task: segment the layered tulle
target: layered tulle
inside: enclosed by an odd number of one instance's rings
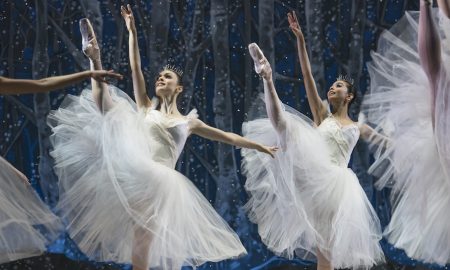
[[[217,261],[245,254],[245,250],[238,237],[190,181],[171,167],[175,154],[171,155],[172,151],[158,151],[158,147],[173,147],[173,141],[167,131],[160,113],[145,111],[136,111],[134,103],[119,90],[110,90],[117,105],[104,114],[99,113],[92,99],[91,90],[84,90],[80,96],[68,96],[59,110],[52,113],[49,117],[54,133],[52,138],[54,147],[52,154],[56,161],[56,171],[60,179],[61,193],[58,208],[67,225],[67,230],[83,252],[93,259],[100,261],[112,261],[122,263],[141,262],[142,267],[148,264],[152,267],[167,269],[178,269],[183,265],[197,266],[206,261]],[[148,119],[160,123],[149,126]]]
[[[0,263],[39,255],[46,250],[46,246],[56,239],[63,229],[62,223],[60,221],[40,199],[27,182],[26,177],[15,169],[7,161],[0,157]]]
[[[246,206],[251,220],[258,224],[258,230],[263,242],[275,253],[290,258],[296,255],[301,258],[314,260],[318,250],[327,257],[335,268],[368,268],[384,259],[379,243],[381,231],[377,216],[361,187],[355,174],[349,169],[331,162],[331,154],[322,136],[307,118],[290,108],[283,113],[287,123],[287,128],[284,134],[277,134],[270,122],[262,113],[256,113],[249,122],[243,124],[243,133],[248,138],[267,145],[280,145],[281,149],[277,153],[275,159],[253,150],[242,150],[243,160],[243,173],[247,178],[245,187],[251,197]]]
[[[381,187],[392,186],[393,210],[391,221],[385,231],[386,238],[397,247],[404,249],[410,257],[428,262],[443,264],[450,263],[450,180],[448,172],[450,165],[450,112],[449,103],[450,83],[448,71],[450,67],[450,55],[448,39],[450,21],[440,16],[439,28],[442,41],[442,67],[440,73],[436,99],[434,128],[432,120],[432,98],[429,81],[420,64],[417,45],[418,12],[409,12],[388,31],[383,32],[379,40],[377,51],[372,53],[372,61],[368,66],[371,82],[371,87],[363,102],[362,112],[367,115],[367,121],[379,132],[386,135],[386,141],[378,145],[376,138],[372,138],[372,148],[375,154],[375,162],[369,170],[379,177],[377,185]]]

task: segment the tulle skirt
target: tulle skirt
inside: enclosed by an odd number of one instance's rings
[[[85,254],[96,261],[113,261],[119,263],[134,263],[141,267],[151,266],[160,269],[180,269],[182,265],[197,266],[206,261],[218,261],[243,255],[246,251],[236,234],[216,212],[207,200],[189,180],[172,168],[155,161],[151,144],[160,143],[144,121],[145,111],[136,111],[134,102],[118,89],[110,89],[116,105],[105,114],[101,114],[93,101],[91,91],[85,89],[80,96],[68,96],[59,109],[51,113],[49,121],[53,128],[52,140],[54,148],[52,154],[56,162],[56,171],[60,179],[60,201],[58,205],[58,211],[66,222],[68,232]]]
[[[450,106],[450,83],[448,71],[450,67],[450,47],[448,41],[450,26],[450,20],[440,16],[439,28],[442,40],[442,65],[436,99],[434,129],[432,121],[432,97],[428,80],[420,64],[417,46],[418,12],[409,12],[388,31],[384,32],[380,37],[377,52],[372,52],[372,61],[368,66],[371,79],[371,89],[363,101],[362,112],[367,115],[367,120],[377,131],[386,135],[390,139],[384,144],[371,146],[375,154],[375,162],[369,170],[379,178],[377,185],[381,187],[392,187],[393,211],[391,220],[385,231],[386,238],[398,248],[404,249],[410,257],[424,261],[443,265],[450,262],[450,180],[449,176],[450,162]]]
[[[11,261],[28,257],[40,255],[46,250],[46,246],[56,239],[61,232],[63,227],[60,221],[40,199],[27,182],[26,177],[14,168],[7,161],[0,157],[0,263]]]
[[[286,134],[277,134],[268,118],[258,118],[264,113],[256,113],[256,119],[243,124],[243,133],[247,138],[267,145],[280,145],[282,149],[277,152],[275,159],[255,151],[243,149],[243,173],[247,178],[245,187],[251,198],[246,205],[251,220],[258,224],[258,230],[263,242],[276,254],[290,258],[295,255],[304,259],[315,260],[318,250],[330,261],[335,268],[368,268],[384,259],[380,245],[381,233],[379,221],[356,176],[350,169],[332,164],[326,144],[318,131],[307,118],[289,107],[284,113],[287,124]]]

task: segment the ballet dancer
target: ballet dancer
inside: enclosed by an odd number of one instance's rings
[[[246,206],[251,220],[258,224],[258,231],[264,243],[276,254],[290,258],[295,255],[304,259],[317,260],[317,269],[350,268],[368,268],[385,260],[379,242],[381,235],[381,230],[378,218],[352,170],[347,167],[353,149],[361,135],[373,133],[370,127],[353,122],[348,115],[348,109],[357,94],[352,79],[341,75],[331,86],[327,94],[328,101],[331,106],[331,111],[319,97],[312,73],[302,32],[294,12],[288,14],[289,26],[297,39],[297,46],[307,95],[314,121],[282,103],[277,95],[272,76],[272,70],[266,58],[256,44],[249,44],[249,50],[257,73],[262,77],[264,85],[264,100],[267,114],[256,115],[243,125],[243,132],[246,137],[264,144],[277,144],[282,148],[276,154],[275,159],[268,159],[255,151],[247,150],[243,151],[243,171],[247,178],[246,188],[250,195],[250,199]]]
[[[278,148],[264,146],[232,133],[222,131],[207,125],[199,120],[195,108],[187,115],[182,115],[177,108],[177,99],[183,90],[181,72],[174,67],[165,67],[159,74],[155,82],[156,98],[150,99],[147,94],[142,71],[135,24],[131,6],[121,7],[121,12],[129,33],[129,51],[135,103],[121,91],[112,87],[107,88],[103,83],[92,83],[92,90],[86,90],[79,96],[70,96],[63,107],[54,112],[50,117],[53,128],[54,155],[56,162],[56,170],[61,182],[62,193],[58,209],[66,223],[68,232],[84,253],[94,260],[132,264],[134,270],[153,268],[162,269],[179,269],[184,265],[197,266],[207,261],[218,261],[243,255],[246,251],[237,235],[215,211],[208,201],[188,179],[174,169],[177,160],[189,135],[193,134],[241,147],[246,147],[258,150],[272,157]],[[101,69],[100,53],[94,32],[88,20],[84,19],[79,22],[83,38],[83,50],[91,62],[91,69]]]

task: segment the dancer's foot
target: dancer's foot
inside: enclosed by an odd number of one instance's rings
[[[250,54],[254,62],[254,64],[255,72],[262,77],[267,80],[271,79],[272,75],[272,70],[269,63],[261,50],[256,43],[252,43],[248,46]]]
[[[81,36],[82,34],[82,49],[84,53],[91,61],[100,60],[100,49],[92,26],[90,22],[87,18],[84,18],[79,21]]]

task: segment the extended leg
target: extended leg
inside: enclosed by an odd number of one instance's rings
[[[435,115],[436,93],[439,80],[441,65],[441,48],[439,34],[432,15],[431,1],[427,0],[421,0],[420,5],[420,12],[418,36],[419,51],[420,61],[423,69],[427,75],[430,83],[430,87],[432,98],[432,114],[433,124],[434,126]]]
[[[91,70],[102,70],[101,55],[99,46],[92,26],[89,20],[84,18],[80,20],[80,29],[82,37],[82,48],[84,53],[90,60],[90,66]],[[99,82],[93,79],[91,79],[93,97],[99,108],[102,112],[106,111],[113,106],[113,102],[111,97],[109,93],[107,85],[104,83]]]
[[[283,110],[273,82],[272,75],[272,71],[270,65],[260,49],[255,43],[249,44],[249,51],[252,58],[254,62],[255,67],[255,71],[263,78],[264,82],[264,91],[265,101],[267,113],[272,124],[277,131],[277,132],[282,134],[285,130],[286,126],[286,121],[283,115]]]

